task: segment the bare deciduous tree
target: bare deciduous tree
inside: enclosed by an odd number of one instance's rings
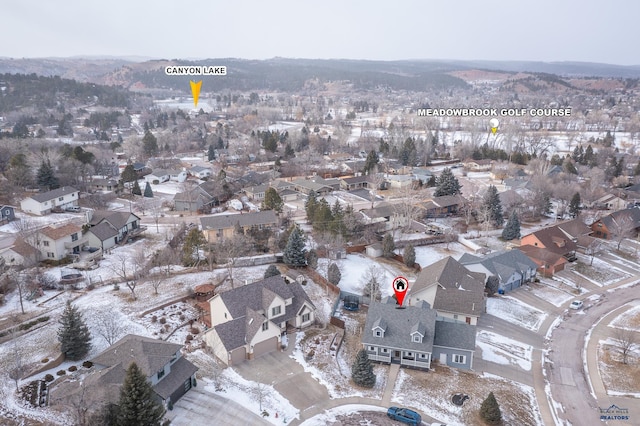
[[[634,330],[625,328],[615,328],[614,334],[614,338],[617,342],[618,347],[621,355],[623,364],[627,364],[630,355],[638,344],[637,342],[636,333]]]
[[[110,346],[114,343],[125,333],[126,327],[117,312],[109,308],[104,308],[93,312],[92,316],[95,324],[94,328],[97,334],[103,338]]]
[[[228,277],[234,289],[233,269],[234,271],[235,264],[238,258],[249,253],[251,245],[250,239],[243,235],[236,234],[233,237],[222,240],[218,245],[218,254],[222,256],[226,259],[226,266],[228,273]]]
[[[624,213],[612,218],[610,229],[612,239],[617,242],[617,250],[619,250],[622,242],[625,238],[633,237],[636,231],[636,224],[632,216],[628,213]]]
[[[361,282],[364,286],[363,291],[363,295],[371,298],[372,301],[379,301],[381,298],[381,287],[382,283],[380,281],[383,276],[383,271],[378,267],[372,264],[366,271],[361,280]]]

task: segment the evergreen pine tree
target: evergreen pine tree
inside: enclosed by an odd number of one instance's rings
[[[89,351],[91,347],[91,335],[82,315],[74,305],[68,300],[59,322],[60,326],[57,333],[59,342],[61,343],[61,352],[65,355],[65,359],[74,361],[82,359]]]
[[[484,197],[484,207],[490,211],[490,217],[492,222],[495,227],[500,227],[504,222],[504,220],[501,202],[498,193],[497,189],[494,185],[490,185]]]
[[[414,246],[411,243],[404,248],[403,254],[403,258],[405,265],[409,267],[413,267],[415,264],[416,258],[416,254]]]
[[[461,187],[457,179],[449,168],[445,168],[442,172],[437,181],[436,189],[433,196],[438,196],[455,195],[460,194]]]
[[[482,402],[480,410],[480,415],[482,419],[486,422],[490,424],[499,424],[502,420],[500,407],[495,398],[493,392],[490,392],[486,399]]]
[[[117,426],[159,426],[164,415],[165,411],[161,404],[155,399],[153,390],[145,375],[140,369],[135,362],[132,362],[127,369],[120,395],[117,422]]]
[[[134,183],[132,190],[132,194],[137,195],[142,195],[142,193],[141,189],[137,180],[135,180]]]
[[[128,164],[124,169],[121,174],[121,178],[124,183],[136,181],[138,177],[132,164]]]
[[[313,269],[317,268],[318,264],[318,255],[316,250],[314,249],[310,249],[307,254],[307,265]]]
[[[368,175],[372,171],[373,171],[379,162],[379,157],[376,151],[372,150],[368,153],[363,170],[364,173]]]
[[[156,137],[149,131],[147,130],[142,140],[143,146],[143,151],[146,156],[151,157],[157,155],[158,151],[158,145]]]
[[[144,197],[149,198],[153,198],[154,195],[151,187],[148,181],[145,186],[144,193]]]
[[[273,210],[281,214],[284,204],[280,196],[275,189],[276,188],[269,187],[265,192],[263,203],[263,210]]]
[[[509,241],[515,239],[520,238],[521,234],[520,233],[520,222],[515,210],[511,214],[503,230],[502,235],[502,239]]]
[[[579,192],[576,192],[573,196],[570,202],[569,207],[569,213],[573,218],[577,217],[580,213],[581,197]]]
[[[393,257],[395,248],[395,244],[394,239],[391,233],[387,233],[384,237],[382,243],[383,256],[387,258],[389,258]]]
[[[329,282],[335,285],[338,285],[341,279],[341,272],[337,264],[335,263],[331,263],[328,269],[327,278]]]
[[[310,191],[308,195],[307,201],[305,203],[305,209],[308,223],[312,224],[315,216],[316,211],[318,207],[317,197],[314,191]]]
[[[265,270],[264,277],[265,279],[273,276],[277,276],[281,275],[281,273],[277,267],[277,266],[272,264]]]
[[[357,354],[356,358],[352,366],[352,379],[356,385],[368,388],[373,388],[376,382],[376,377],[373,371],[373,367],[365,349],[361,349]]]
[[[208,149],[207,156],[209,162],[213,161],[215,158],[215,150],[213,144],[211,144]]]
[[[296,267],[306,265],[306,252],[304,235],[301,229],[294,225],[294,226],[290,234],[285,248],[283,252],[283,262],[288,265]]]
[[[53,168],[49,160],[45,161],[43,160],[40,167],[37,172],[37,183],[39,187],[49,190],[55,189],[59,187],[59,179],[55,176]]]

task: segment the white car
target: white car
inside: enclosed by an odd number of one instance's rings
[[[583,306],[583,302],[579,300],[573,300],[569,306],[570,309],[576,309],[574,310],[581,309]]]

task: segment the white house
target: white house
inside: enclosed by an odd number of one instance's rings
[[[82,235],[82,227],[73,223],[69,223],[59,226],[48,226],[37,231],[36,235],[28,241],[40,252],[42,259],[60,260],[71,254],[79,254],[83,246],[88,243],[87,238]]]
[[[206,167],[198,166],[193,166],[189,171],[190,174],[197,177],[201,179],[209,178],[212,174],[213,173],[211,169]]]
[[[169,180],[181,183],[185,181],[187,181],[186,180],[188,176],[187,172],[184,170],[168,170],[169,174]]]
[[[42,193],[38,193],[26,198],[21,201],[21,208],[24,212],[39,215],[48,215],[55,207],[63,210],[70,207],[78,207],[79,191],[73,187],[67,186]]]
[[[152,172],[144,177],[146,183],[157,184],[166,182],[170,180],[170,173],[168,170],[160,169],[154,169]]]

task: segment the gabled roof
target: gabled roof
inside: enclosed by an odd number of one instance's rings
[[[379,204],[373,209],[365,209],[361,210],[361,213],[370,219],[385,218],[393,216],[399,213],[399,212],[395,205],[384,202]]]
[[[30,198],[37,201],[41,203],[55,199],[75,192],[79,192],[78,190],[72,187],[68,186],[63,187],[59,188],[46,192],[42,193],[37,193],[31,196]]]
[[[199,173],[205,171],[212,171],[211,168],[200,166],[194,166],[192,167],[191,167],[190,171],[194,173]]]
[[[201,217],[200,219],[203,230],[208,230],[227,229],[235,227],[237,223],[242,227],[262,225],[270,225],[278,223],[274,210],[266,210],[265,211],[237,214],[226,214],[213,216]]]
[[[242,315],[242,317],[216,325],[214,328],[227,352],[231,351],[242,346],[246,345],[246,317]],[[260,324],[262,324],[261,320]]]
[[[529,257],[519,250],[513,249],[488,254],[484,258],[467,254],[465,253],[460,259],[460,263],[464,265],[477,264],[481,264],[494,275],[498,276],[501,282],[506,281],[516,272],[521,274],[528,269],[536,269],[537,265]]]
[[[449,256],[426,267],[421,271],[410,291],[412,295],[434,285],[438,286],[433,304],[433,308],[437,310],[477,316],[483,312],[485,307],[484,289],[485,285],[485,275],[481,273],[470,271],[457,261]]]
[[[112,225],[112,226],[118,230],[122,228],[127,224],[132,214],[137,220],[141,219],[136,215],[130,212],[110,211],[94,211],[89,224],[92,226],[97,226],[100,222],[105,221]]]
[[[407,306],[399,310],[395,301],[387,298],[380,303],[374,302],[369,305],[365,326],[362,332],[362,343],[398,349],[425,352],[432,352],[436,319],[436,312],[427,305],[415,306]],[[423,338],[421,343],[413,342],[411,336],[412,327],[416,324],[421,324],[421,331]],[[374,336],[373,329],[381,324],[385,324],[383,337]]]
[[[552,265],[560,263],[567,263],[567,260],[563,256],[563,255],[544,248],[532,246],[532,245],[519,246],[519,250],[526,254],[527,256],[535,262],[541,265]]]
[[[124,337],[115,343],[91,360],[95,364],[110,367],[121,365],[124,370],[134,361],[147,377],[150,377],[166,365],[172,359],[173,355],[181,349],[182,345],[136,335],[130,334]]]
[[[462,323],[441,321],[436,321],[435,326],[435,336],[433,344],[435,346],[463,349],[471,351],[475,351],[476,341],[476,326]]]
[[[81,232],[82,230],[81,226],[73,223],[69,223],[64,225],[56,227],[50,226],[41,229],[39,232],[43,235],[55,241],[75,233]]]
[[[191,377],[197,372],[198,368],[184,357],[180,357],[175,363],[171,365],[171,372],[155,385],[153,387],[154,392],[159,395],[162,399],[166,400],[178,389]]]
[[[563,255],[567,254],[576,250],[577,246],[565,233],[556,226],[541,229],[525,236],[523,239],[531,235],[535,236],[540,241],[541,245],[539,247],[544,248],[555,253]]]
[[[627,217],[631,219],[635,228],[640,227],[640,208],[633,207],[619,210],[601,218],[600,221],[607,226],[610,231],[614,232],[616,228],[621,222],[622,218]],[[623,227],[625,225],[620,225]]]
[[[577,218],[555,225],[562,231],[570,238],[575,239],[581,236],[588,235],[593,232],[590,227],[585,224],[581,219]]]
[[[87,232],[91,232],[98,239],[103,242],[118,235],[118,230],[114,227],[107,221],[103,221],[97,225],[90,228]]]

